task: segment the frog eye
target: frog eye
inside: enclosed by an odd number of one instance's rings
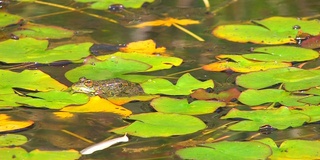
[[[91,87],[93,86],[93,82],[91,80],[87,80],[84,82],[85,86],[90,87]]]

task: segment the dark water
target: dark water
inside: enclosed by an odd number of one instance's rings
[[[50,41],[50,47],[68,43],[87,42],[117,44],[122,44],[139,40],[152,39],[160,46],[165,46],[171,55],[184,59],[184,63],[178,67],[167,70],[148,73],[152,75],[165,76],[173,73],[176,78],[182,76],[178,72],[190,70],[215,61],[215,55],[223,53],[240,53],[259,45],[249,44],[239,44],[219,39],[213,36],[211,32],[216,25],[235,23],[274,16],[306,17],[318,14],[320,10],[320,1],[312,0],[241,0],[235,1],[219,0],[211,1],[210,11],[206,10],[201,0],[183,0],[179,1],[159,0],[141,9],[132,9],[128,8],[126,12],[112,13],[106,11],[98,11],[86,9],[84,11],[114,19],[121,24],[116,24],[77,12],[70,12],[52,15],[49,13],[63,12],[65,9],[34,3],[21,3],[13,2],[6,8],[7,12],[20,15],[35,23],[50,25],[55,25],[78,31],[80,33],[70,39]],[[60,120],[55,117],[52,110],[19,108],[4,112],[18,119],[29,119],[35,121],[36,125],[31,129],[20,133],[25,135],[31,140],[24,146],[27,150],[42,149],[50,150],[63,149],[72,149],[81,150],[90,144],[60,131],[64,129],[75,133],[97,142],[114,135],[106,131],[128,124],[117,115],[105,113],[90,113],[76,114],[73,118],[66,120]],[[112,147],[81,158],[84,159],[174,159],[174,152],[185,146],[178,142],[193,139],[201,141],[210,138],[217,138],[228,136],[227,140],[244,140],[252,138],[258,132],[233,132],[225,130],[219,130],[205,135],[200,132],[183,136],[176,136],[165,138],[153,138],[145,139],[132,136],[130,142]],[[201,21],[200,25],[190,25],[186,27],[207,41],[200,42],[174,27],[148,27],[141,29],[135,29],[123,27],[130,24],[164,18],[164,17],[187,18]],[[283,140],[289,138],[318,139],[319,128],[317,124],[310,124],[297,128],[278,131],[268,135],[258,135],[256,139],[269,137],[280,143]],[[189,72],[198,79],[203,80],[212,79],[216,82],[217,90],[234,85],[235,77],[239,74],[222,72],[220,73],[197,70]],[[63,77],[64,73],[78,65],[68,64],[70,65],[44,66],[37,66],[37,68],[49,73],[52,77],[68,85],[72,84]],[[198,116],[208,124],[208,130],[212,130],[231,121],[219,120],[220,116],[227,113],[228,109],[223,109],[220,113]],[[147,102],[135,102],[124,105],[135,113],[149,112],[153,111]],[[77,4],[72,1],[51,1],[50,2],[73,7],[86,7],[82,4]],[[211,12],[218,10],[215,14]],[[88,31],[93,33],[84,33]]]

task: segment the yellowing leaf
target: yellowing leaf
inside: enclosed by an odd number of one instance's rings
[[[125,52],[136,52],[145,54],[162,53],[166,51],[166,49],[165,47],[161,47],[157,48],[156,45],[156,43],[152,40],[151,39],[149,40],[142,41],[132,42],[126,45],[126,47],[122,47],[121,46],[120,51]]]
[[[3,132],[7,132],[12,131],[19,130],[32,126],[34,122],[30,120],[26,121],[17,121],[9,120],[10,117],[8,115],[4,114],[0,114],[0,133]]]
[[[67,112],[54,112],[53,114],[58,117],[61,118],[70,118],[74,116],[74,114]]]
[[[223,59],[227,58],[232,60],[235,62],[223,60],[213,63],[206,65],[202,67],[204,70],[213,71],[221,71],[230,70],[243,73],[257,71],[266,70],[274,68],[280,68],[287,67],[291,66],[291,63],[271,62],[267,62],[255,61],[246,59],[239,55],[220,55],[216,57],[219,59]]]
[[[121,106],[116,105],[105,99],[103,99],[98,96],[93,96],[95,97],[91,97],[89,102],[86,104],[79,106],[69,106],[62,109],[59,111],[76,112],[110,112],[122,115],[123,116],[128,116],[132,114],[132,112],[131,111],[126,109]]]
[[[126,97],[112,97],[108,98],[109,101],[117,105],[120,105],[125,104],[131,101],[148,101],[155,98],[159,97],[159,95],[140,95],[142,96]]]
[[[186,25],[193,24],[199,24],[200,22],[196,20],[186,19],[177,19],[169,17],[170,18],[168,18],[161,20],[157,20],[141,23],[137,25],[132,26],[132,27],[141,28],[149,26],[167,26],[169,27],[174,24]]]

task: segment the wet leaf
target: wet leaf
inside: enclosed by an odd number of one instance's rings
[[[0,70],[0,77],[1,81],[0,85],[0,89],[11,88],[22,88],[27,90],[38,91],[60,90],[63,90],[67,88],[66,86],[55,80],[48,75],[43,72],[39,70],[25,70],[21,72],[14,72],[6,70]]]
[[[76,2],[87,3],[93,3],[90,6],[91,8],[100,10],[104,10],[108,9],[109,6],[113,4],[121,4],[128,8],[139,8],[141,7],[143,3],[148,2],[152,3],[155,0],[137,0],[133,1],[121,0],[75,0]]]
[[[6,26],[19,23],[21,20],[22,22],[22,17],[15,15],[10,14],[5,12],[0,12],[0,27],[6,27]]]
[[[175,57],[160,56],[154,55],[149,55],[137,53],[129,53],[117,52],[115,53],[110,55],[106,55],[97,57],[97,59],[102,60],[106,60],[117,57],[122,58],[128,60],[134,60],[138,62],[142,62],[151,66],[151,68],[145,71],[152,71],[165,69],[169,69],[173,67],[174,66],[179,66],[183,61],[182,59]]]
[[[305,103],[301,103],[300,99],[306,98],[306,96],[302,96],[294,95],[290,92],[286,92],[285,90],[277,89],[272,89],[256,90],[250,89],[241,93],[238,99],[241,103],[251,106],[253,106],[271,102],[277,102],[283,105],[288,106],[301,106],[306,105]]]
[[[320,104],[320,96],[308,96],[308,97],[300,99],[299,102],[306,103],[306,104],[315,105]]]
[[[30,37],[38,39],[56,39],[69,38],[73,36],[74,35],[74,31],[65,29],[60,27],[54,26],[41,25],[39,24],[28,23],[28,24],[21,26],[18,31],[13,32],[13,34],[21,38],[22,37]]]
[[[268,110],[244,111],[240,111],[240,110],[234,108],[228,112],[229,113],[225,116],[221,117],[221,119],[236,118],[241,118],[246,119],[228,127],[228,129],[236,131],[258,131],[261,126],[268,125],[272,126],[274,128],[281,130],[285,129],[289,127],[297,127],[302,126],[305,122],[309,122],[310,121],[310,117],[304,114],[300,113],[296,113],[290,110],[286,107],[282,107],[278,109]]]
[[[299,108],[299,110],[292,110],[293,113],[298,113],[308,115],[310,117],[310,121],[307,122],[310,123],[320,121],[320,114],[319,116],[320,110],[320,106],[316,106],[312,105],[314,106],[301,106],[296,108]],[[318,98],[320,98],[319,96]]]
[[[4,114],[0,114],[0,133],[5,132],[11,132],[25,129],[33,125],[34,123],[34,122],[29,120],[27,121],[18,121],[10,120],[10,117],[8,115]],[[2,155],[1,152],[0,155]]]
[[[13,147],[15,148],[0,148],[0,158],[3,159],[10,160],[8,159],[14,159],[33,160],[45,159],[56,160],[74,160],[80,158],[80,156],[81,156],[79,152],[75,150],[71,150],[53,151],[46,151],[34,150],[28,153],[27,151],[22,148],[18,147]]]
[[[320,148],[320,142],[318,141],[298,140],[287,140],[281,143],[280,147],[278,147],[276,143],[271,139],[269,138],[265,138],[257,141],[265,144],[269,145],[272,150],[272,155],[268,158],[272,160],[275,159],[301,159],[308,160],[315,159],[319,159],[320,157],[320,151],[319,146]]]
[[[117,105],[122,105],[127,103],[131,101],[148,101],[153,99],[159,97],[159,95],[139,95],[141,96],[125,97],[110,97],[106,98],[109,99],[107,100]]]
[[[233,61],[220,60],[220,61],[209,64],[202,67],[204,70],[211,71],[221,71],[230,70],[243,73],[257,71],[266,70],[276,68],[282,68],[291,66],[291,64],[289,63],[269,62],[255,61],[246,59],[240,55],[218,55],[217,58],[220,59],[230,59]]]
[[[28,141],[27,137],[23,136],[24,135],[12,134],[5,134],[0,136],[0,147],[7,147],[18,146],[23,144],[27,142],[28,142]]]
[[[213,159],[234,160],[248,160],[267,159],[272,153],[272,152],[268,145],[264,144],[265,143],[251,141],[249,142],[233,142],[223,141],[221,142],[204,144],[198,147],[194,147],[182,149],[178,150],[176,153],[180,158],[185,159],[201,160],[208,159]]]
[[[166,113],[172,113],[190,115],[198,115],[203,114],[212,113],[217,109],[226,105],[224,102],[212,101],[199,101],[201,100],[190,102],[192,103],[188,103],[187,99],[177,99],[165,97],[161,97],[156,99],[152,100],[151,105],[153,108],[159,112]]]
[[[160,54],[165,52],[166,50],[166,48],[164,47],[157,47],[155,42],[152,40],[146,40],[142,41],[132,42],[128,44],[124,47],[120,47],[120,51],[128,53],[137,52],[137,53],[148,54],[158,53]]]
[[[310,60],[315,59],[319,57],[319,53],[313,50],[290,46],[275,46],[271,47],[261,47],[253,49],[254,53],[250,54],[246,54],[242,55],[244,58],[257,61],[266,61],[285,62],[298,62]]]
[[[109,112],[122,115],[123,116],[128,116],[132,114],[133,113],[129,110],[120,106],[114,104],[105,99],[103,99],[98,96],[93,96],[95,97],[90,97],[90,101],[86,104],[79,106],[69,106],[62,109],[59,111],[72,112]]]
[[[38,40],[31,38],[22,38],[18,40],[9,39],[0,43],[0,54],[2,62],[11,63],[20,63],[29,62],[46,63],[44,64],[51,63],[57,61],[64,60],[68,60],[72,61],[79,60],[84,57],[88,56],[90,54],[89,49],[92,43],[69,44],[60,46],[49,50],[45,50],[48,46],[48,40]]]
[[[127,120],[137,120],[130,125],[123,127],[117,128],[110,131],[119,134],[123,134],[127,133],[130,135],[142,137],[166,137],[176,135],[183,135],[193,133],[206,128],[206,125],[199,119],[195,117],[187,115],[172,114],[160,113],[144,113],[130,116]]]
[[[190,96],[193,98],[201,100],[217,99],[217,100],[225,102],[229,102],[234,99],[237,99],[239,97],[240,93],[240,91],[236,88],[231,88],[231,89],[224,91],[221,92],[217,94],[215,93],[209,93],[204,89],[198,89],[191,94]]]
[[[231,41],[243,43],[250,42],[260,44],[276,44],[295,43],[294,39],[298,33],[298,29],[294,29],[294,26],[300,26],[303,32],[315,35],[319,33],[320,24],[317,20],[313,20],[309,21],[295,18],[287,17],[272,17],[258,21],[254,21],[250,24],[221,25],[217,27],[213,30],[213,34],[218,37],[224,39]]]
[[[307,89],[318,86],[320,85],[320,70],[305,70],[297,68],[290,67],[288,68],[272,69],[270,70],[244,74],[237,77],[236,82],[239,85],[246,88],[259,89],[271,86],[279,83],[283,83],[284,84],[284,88],[289,91],[294,91]]]
[[[209,80],[202,82],[198,80],[193,77],[188,73],[180,77],[176,83],[176,85],[172,84],[171,82],[165,79],[159,79],[161,78],[156,79],[152,79],[148,81],[141,84],[141,86],[146,94],[156,94],[175,95],[188,95],[193,92],[191,91],[200,88],[213,88],[214,85],[212,80]]]
[[[161,20],[157,20],[146,22],[141,23],[137,25],[131,26],[132,27],[141,28],[151,26],[167,26],[169,27],[173,25],[173,24],[186,25],[195,24],[199,24],[200,22],[196,20],[186,19],[177,19],[169,17],[168,18]]]
[[[87,79],[96,80],[104,80],[114,78],[121,78],[131,81],[130,77],[134,77],[134,75],[123,75],[129,73],[142,72],[148,70],[151,66],[142,62],[140,62],[133,60],[128,60],[117,57],[113,57],[101,62],[96,62],[93,64],[86,64],[66,72],[65,76],[68,80],[72,82],[76,82],[82,77],[86,77]],[[149,78],[150,78],[150,76],[146,76],[145,80]]]

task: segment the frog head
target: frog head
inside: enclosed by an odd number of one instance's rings
[[[89,79],[84,78],[86,77],[81,77],[78,82],[74,83],[71,87],[71,90],[74,92],[79,92],[89,94],[93,94],[95,93],[95,89],[93,83],[93,81]]]

